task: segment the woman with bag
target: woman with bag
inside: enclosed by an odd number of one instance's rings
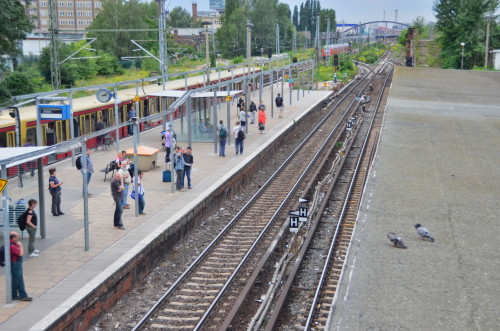
[[[144,194],[145,194],[143,186],[143,172],[142,170],[138,170],[137,184],[138,186],[138,194],[136,194],[135,190],[131,191],[130,197],[135,200],[137,195],[138,198],[139,206],[139,214],[144,215],[144,209],[145,205]]]
[[[264,129],[265,129],[266,119],[266,115],[263,107],[260,107],[258,118],[258,124],[259,130],[261,135],[262,134]]]

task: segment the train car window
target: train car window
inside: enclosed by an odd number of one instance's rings
[[[70,120],[63,120],[65,121],[60,121],[61,125],[61,142],[69,140],[70,135],[68,127],[68,121]]]
[[[90,133],[91,131],[91,124],[90,117],[89,115],[85,115],[84,118],[85,118],[84,129],[84,134],[86,135]]]
[[[80,135],[80,120],[78,116],[74,116],[76,117],[73,117],[73,123],[74,137],[79,137]]]
[[[26,132],[26,141],[30,140],[32,143],[32,144],[36,146],[37,145],[37,141],[36,128],[32,127],[33,128],[28,128]]]
[[[7,147],[7,133],[5,132],[0,132],[0,148],[3,147]]]
[[[54,122],[50,122],[46,124],[45,136],[46,138],[46,145],[49,146],[54,145],[56,142],[55,123]]]
[[[143,117],[145,117],[149,116],[149,99],[147,99],[143,101]]]

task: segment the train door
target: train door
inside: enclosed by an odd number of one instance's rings
[[[69,136],[67,130],[68,130],[67,121],[56,121],[55,124],[55,133],[56,143],[60,143],[68,140]]]
[[[114,109],[112,108],[110,108],[105,111],[107,114],[107,123],[106,121],[107,127],[114,126],[115,124],[114,113]]]

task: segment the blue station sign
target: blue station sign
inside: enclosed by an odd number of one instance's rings
[[[38,105],[38,115],[41,120],[66,120],[70,119],[71,111],[70,105]]]

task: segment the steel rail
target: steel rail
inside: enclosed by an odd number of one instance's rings
[[[343,219],[349,203],[349,198],[352,192],[363,158],[373,125],[381,101],[384,93],[384,91],[391,76],[392,70],[391,68],[385,81],[378,99],[370,125],[369,130],[363,144],[360,154],[346,197],[335,231],[321,275],[320,280],[315,293],[308,316],[305,327],[305,330],[310,330],[311,325],[314,314],[328,270],[335,246],[339,237],[339,234]],[[383,72],[387,64],[386,64],[379,73]],[[344,261],[345,266],[346,261]]]
[[[333,113],[333,112],[343,100],[349,96],[352,91],[362,82],[362,80],[354,85],[352,89],[343,97],[339,101],[337,105],[324,117],[291,154],[250,199],[219,233],[189,266],[178,278],[164,294],[157,301],[148,312],[146,312],[139,322],[134,327],[132,331],[140,330],[161,305],[162,305],[193,270],[205,257],[208,253],[219,241],[226,233],[256,200],[282,170],[293,158],[299,151]],[[307,170],[319,154],[319,150],[311,161],[307,168]],[[266,231],[271,223],[275,216],[273,216],[266,226],[263,231]],[[288,198],[291,193],[289,193],[280,206],[279,211]],[[290,192],[293,192],[298,185],[298,180]],[[205,314],[203,319],[204,321],[209,314]],[[304,171],[300,178],[302,178],[307,171]],[[257,239],[261,238],[264,232],[261,233]],[[250,248],[252,251],[256,243]],[[337,124],[333,131],[337,128],[339,124]],[[226,283],[224,289],[228,288]],[[217,302],[220,297],[221,296],[217,296]],[[357,101],[354,99],[351,104]],[[216,306],[213,303],[210,307]],[[371,70],[366,76],[370,75]],[[326,138],[325,142],[329,140]],[[274,214],[277,215],[278,211]],[[342,118],[345,116],[346,112]]]

